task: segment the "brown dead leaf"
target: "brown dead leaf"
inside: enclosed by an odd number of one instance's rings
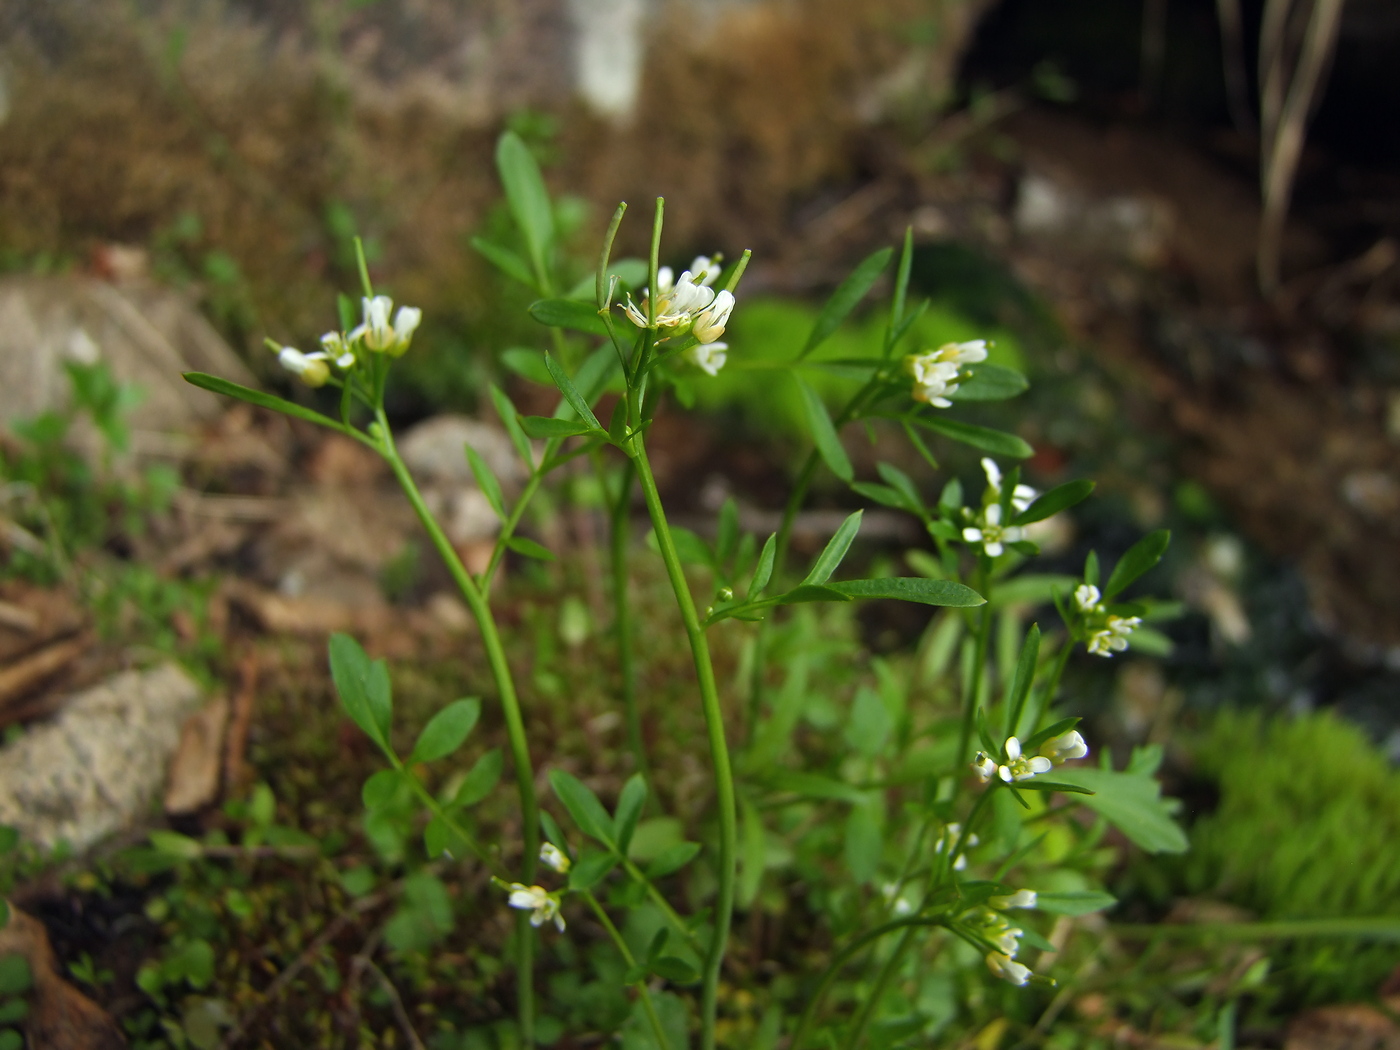
[[[173,815],[194,813],[215,801],[218,797],[225,731],[228,724],[229,704],[226,698],[218,698],[187,718],[182,726],[180,740],[171,764],[164,804],[167,813]]]
[[[1367,1004],[1339,1004],[1308,1010],[1294,1017],[1289,1025],[1283,1050],[1400,1050],[1400,1026],[1378,1009]]]

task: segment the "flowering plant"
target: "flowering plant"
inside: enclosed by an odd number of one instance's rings
[[[638,1039],[661,1050],[681,1050],[694,1008],[702,1050],[741,1041],[720,1016],[734,911],[760,909],[762,886],[796,864],[821,883],[829,952],[785,997],[776,992],[753,1042],[860,1047],[889,1018],[931,1036],[939,1023],[917,1002],[945,942],[964,944],[992,976],[1016,986],[1054,983],[1026,950],[1053,955],[1056,946],[1028,919],[1009,920],[1013,908],[1069,918],[1111,906],[1092,846],[1109,822],[1146,849],[1184,849],[1143,759],[1124,771],[1075,767],[1090,751],[1060,693],[1061,676],[1076,644],[1105,657],[1127,649],[1152,607],[1111,602],[1163,556],[1167,534],[1152,534],[1120,558],[1101,591],[1093,555],[1082,579],[1017,573],[1037,549],[1034,526],[1086,499],[1093,484],[1074,480],[1040,493],[997,463],[1032,453],[1021,437],[953,418],[960,402],[1010,399],[1028,386],[1020,373],[994,362],[983,339],[899,354],[924,307],[907,303],[913,236],[902,245],[881,356],[857,364],[864,385],[834,414],[802,376],[811,356],[869,292],[895,256],[892,248],[873,254],[832,294],[789,372],[803,396],[812,447],[793,487],[780,528],[764,540],[742,534],[733,501],[722,510],[713,543],[670,525],[647,451],[648,432],[664,394],[691,369],[714,375],[730,357],[723,336],[749,256],[724,269],[718,256],[701,256],[677,276],[660,262],[664,204],[657,200],[644,276],[611,256],[626,204],[617,208],[604,238],[589,299],[560,295],[550,198],[525,144],[508,133],[496,156],[523,248],[476,241],[483,256],[542,296],[529,309],[553,342],[537,363],[560,397],[552,416],[521,415],[500,387],[488,393],[529,475],[513,505],[483,458],[466,450],[479,486],[502,522],[495,548],[482,571],[469,571],[428,508],[396,447],[383,399],[393,361],[410,349],[420,314],[375,292],[361,258],[362,318],[345,317],[312,354],[273,344],[282,364],[309,386],[340,390],[336,416],[199,373],[188,381],[334,429],[385,458],[474,614],[508,735],[520,816],[519,843],[486,841],[468,812],[494,789],[505,762],[496,751],[480,756],[451,794],[431,794],[414,770],[451,759],[466,745],[481,709],[476,699],[449,704],[425,726],[408,756],[393,746],[390,672],[347,635],[332,637],[329,662],[344,711],[378,745],[389,765],[364,784],[371,814],[406,796],[426,808],[425,856],[485,868],[517,917],[512,947],[519,1040],[534,1043],[541,1014],[535,984],[537,937],[576,935],[565,912],[581,904],[616,949]],[[539,803],[528,712],[501,640],[491,586],[506,552],[538,553],[515,533],[541,484],[564,465],[586,455],[607,477],[616,652],[635,768],[610,810],[582,780],[557,767],[546,778],[573,830]],[[634,488],[640,490],[694,668],[694,696],[703,715],[713,818],[702,843],[679,839],[645,854],[637,845],[643,811],[660,804],[642,733],[628,581],[635,557],[627,535]],[[958,698],[954,717],[932,718],[910,699],[919,681],[876,668],[880,688],[857,687],[844,733],[845,757],[829,769],[795,766],[792,743],[822,650],[813,611],[879,598],[933,607],[927,666]],[[813,479],[825,467],[857,497],[914,516],[934,549],[912,557],[919,575],[848,578],[841,570],[861,528],[862,510],[851,512],[804,572],[789,569],[794,522]],[[902,469],[881,461],[877,480],[858,478],[839,431],[856,421],[901,432],[934,471],[939,468],[925,434],[982,450],[987,486],[971,506],[953,477],[934,500]],[[709,644],[713,631],[748,632],[744,732],[727,715]],[[1065,629],[1046,638],[1025,611],[1054,602]],[[1053,857],[1030,830],[1040,821],[1073,845]],[[1097,816],[1086,832],[1062,813],[1080,801]],[[700,601],[686,562],[709,573],[712,597]],[[814,829],[834,807],[843,845]],[[627,934],[643,910],[655,920],[644,943]],[[608,390],[618,395],[606,424],[595,412]],[[1009,660],[990,658],[994,625]],[[828,1004],[833,986],[862,989]],[[675,888],[697,871],[689,898]],[[961,676],[944,673],[959,652]]]

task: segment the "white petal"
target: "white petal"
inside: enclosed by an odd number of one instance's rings
[[[1047,772],[1054,767],[1050,759],[1038,756],[1029,759],[1028,764],[1029,768],[1033,774],[1038,774]]]
[[[1019,741],[1017,737],[1013,736],[1006,740],[1005,747],[1006,752],[1009,759],[1014,760],[1020,758],[1022,754],[1022,749]]]
[[[1000,525],[1002,518],[1002,509],[1000,503],[995,503],[986,508],[985,517],[988,524],[995,525]]]
[[[974,527],[965,527],[962,534],[964,541],[971,543],[976,543],[981,542],[983,535],[982,531]]]
[[[985,544],[984,550],[989,557],[1000,557],[1004,551],[1003,543],[998,542],[994,542]]]
[[[1002,480],[1002,475],[998,465],[990,457],[985,457],[981,460],[981,464],[987,476],[990,487],[999,492]]]

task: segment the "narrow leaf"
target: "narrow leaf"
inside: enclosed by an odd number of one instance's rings
[[[181,375],[190,384],[215,393],[230,396],[260,407],[269,409],[342,432],[347,429],[342,423],[315,411],[290,401],[214,376],[199,372],[186,372]]]
[[[523,235],[536,273],[543,275],[554,234],[552,206],[536,161],[523,140],[515,132],[507,131],[499,140],[496,153],[496,163],[512,214]]]
[[[947,395],[952,401],[996,401],[1010,399],[1027,390],[1030,385],[1024,375],[1011,369],[986,363],[969,366],[969,376],[959,382],[957,390]]]
[[[829,469],[841,479],[849,483],[853,478],[853,467],[834,427],[825,405],[818,394],[804,381],[798,378],[797,382],[802,393],[809,429],[819,454]]]
[[[1104,600],[1110,600],[1160,561],[1170,543],[1170,531],[1158,530],[1147,535],[1131,547],[1116,564],[1104,588]]]
[[[581,421],[539,416],[525,416],[520,418],[520,424],[525,434],[536,439],[564,438],[594,433],[594,428]]]
[[[565,399],[577,414],[580,420],[589,424],[593,430],[602,431],[603,429],[585,400],[563,369],[550,354],[545,352],[545,362],[556,385]]]
[[[608,335],[606,325],[591,302],[575,299],[554,298],[538,300],[530,305],[529,312],[532,318],[546,326],[570,329],[592,335],[603,336]]]
[[[507,394],[493,382],[489,387],[489,392],[498,415],[518,454],[529,469],[533,470],[533,455],[528,439],[521,427],[516,408]]]
[[[480,715],[480,702],[473,698],[458,700],[438,711],[422,730],[407,764],[432,762],[450,755],[460,747],[476,724]]]
[[[479,488],[493,510],[503,522],[508,516],[505,506],[503,493],[499,482],[494,473],[478,452],[469,445],[465,445],[465,454]]]
[[[670,875],[686,866],[701,852],[701,846],[696,842],[681,842],[668,847],[649,863],[646,869],[646,874],[649,879],[654,880]]]
[[[627,856],[634,832],[647,798],[647,788],[645,778],[639,773],[634,773],[627,781],[620,795],[613,824],[618,853]]]
[[[771,599],[776,605],[786,605],[812,602],[829,601],[843,602],[852,600],[851,596],[833,587],[818,585],[803,584]]]
[[[610,851],[595,851],[591,850],[584,853],[574,864],[569,872],[568,883],[570,889],[579,891],[590,890],[600,882],[620,861],[620,857]]]
[[[1032,624],[1022,645],[1017,664],[1006,698],[1006,704],[1008,715],[1005,731],[1008,736],[1016,735],[1024,705],[1033,681],[1038,660],[1041,641],[1041,633],[1038,624]]]
[[[810,572],[803,580],[803,584],[816,585],[824,584],[840,565],[859,530],[863,512],[858,510],[846,518],[816,560]]]
[[[947,580],[928,579],[920,577],[894,577],[888,578],[838,582],[829,587],[854,599],[872,599],[881,598],[915,602],[928,605],[950,607],[974,607],[985,603],[985,598],[966,585]]]
[[[597,796],[579,780],[568,772],[556,769],[550,772],[549,779],[555,793],[560,799],[580,830],[586,835],[609,846],[613,844],[612,829],[613,823]]]
[[[768,538],[760,554],[757,566],[746,593],[746,600],[751,601],[759,597],[771,578],[774,567],[776,551],[776,532]]]
[[[941,416],[924,414],[912,417],[911,421],[915,425],[942,435],[950,439],[990,453],[1008,458],[1024,459],[1033,455],[1034,449],[1020,437],[1001,431],[945,418]]]
[[[1114,907],[1118,902],[1116,898],[1104,891],[1067,891],[1063,892],[1038,892],[1036,906],[1039,910],[1055,914],[1074,916],[1084,915]]]
[[[371,662],[358,642],[348,635],[337,632],[331,636],[328,648],[332,677],[343,707],[352,721],[383,750],[389,751],[388,742],[380,730],[368,698],[367,683],[371,673]]]
[[[1081,479],[1063,484],[1041,495],[1022,512],[1013,519],[1012,525],[1020,526],[1043,520],[1084,500],[1095,489],[1095,482],[1085,479]]]
[[[513,251],[488,241],[475,235],[469,240],[472,247],[507,276],[529,288],[537,288],[536,281],[526,261]]]
[[[452,801],[453,807],[462,808],[472,806],[486,797],[498,782],[502,772],[504,761],[502,752],[498,748],[494,748],[480,757],[465,777]]]
[[[800,361],[832,334],[865,296],[889,262],[894,252],[891,248],[884,248],[874,253],[861,262],[833,293],[822,309],[798,357]]]
[[[520,536],[512,536],[506,543],[508,548],[524,556],[543,561],[555,561],[557,556],[537,542],[528,538]]]

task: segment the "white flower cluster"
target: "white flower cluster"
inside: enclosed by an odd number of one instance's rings
[[[989,458],[984,457],[981,462],[988,479],[988,487],[984,496],[983,507],[971,524],[963,529],[963,539],[970,544],[980,544],[987,557],[997,557],[1004,553],[1005,544],[1017,542],[1025,538],[1025,528],[1003,524],[1002,495],[1002,474],[997,464]],[[1012,511],[1018,514],[1028,508],[1038,495],[1036,489],[1024,484],[1016,484],[1009,501]]]
[[[1018,986],[1026,985],[1033,972],[1026,965],[1013,961],[1019,949],[1019,941],[1024,931],[1009,924],[1003,915],[987,910],[983,920],[983,936],[999,950],[987,953],[986,962],[991,972],[996,976]]]
[[[974,340],[960,343],[948,343],[936,349],[906,356],[903,363],[905,371],[913,378],[914,384],[911,394],[913,399],[940,408],[950,407],[952,403],[947,397],[957,391],[963,365],[985,361],[988,355],[986,340]]]
[[[347,334],[335,331],[325,333],[320,339],[322,350],[304,353],[289,345],[278,348],[279,363],[309,386],[320,387],[331,379],[330,365],[344,371],[353,367],[361,350],[384,353],[397,357],[407,351],[423,314],[418,308],[402,306],[390,321],[393,304],[389,297],[383,295],[363,298],[363,322]]]
[[[677,279],[669,266],[658,270],[654,315],[656,327],[672,330],[671,335],[691,334],[699,343],[685,353],[691,362],[711,376],[716,375],[726,361],[727,344],[718,341],[723,334],[735,302],[733,294],[727,290],[715,291],[712,287],[720,272],[720,256],[711,257],[699,256]],[[645,289],[641,301],[635,304],[629,295],[623,309],[636,327],[648,328],[651,290]]]
[[[1097,587],[1089,584],[1081,584],[1074,592],[1076,607],[1085,618],[1089,632],[1086,642],[1086,648],[1089,653],[1107,658],[1128,648],[1130,634],[1143,622],[1139,616],[1124,617],[1107,613],[1101,601],[1101,593]]]
[[[1019,739],[1013,736],[1007,739],[1004,746],[1007,761],[1000,763],[985,751],[979,751],[975,757],[974,768],[983,781],[989,781],[995,776],[1007,783],[1022,781],[1049,771],[1056,764],[1085,757],[1089,751],[1082,736],[1075,729],[1045,742],[1041,747],[1039,756],[1025,757]]]

